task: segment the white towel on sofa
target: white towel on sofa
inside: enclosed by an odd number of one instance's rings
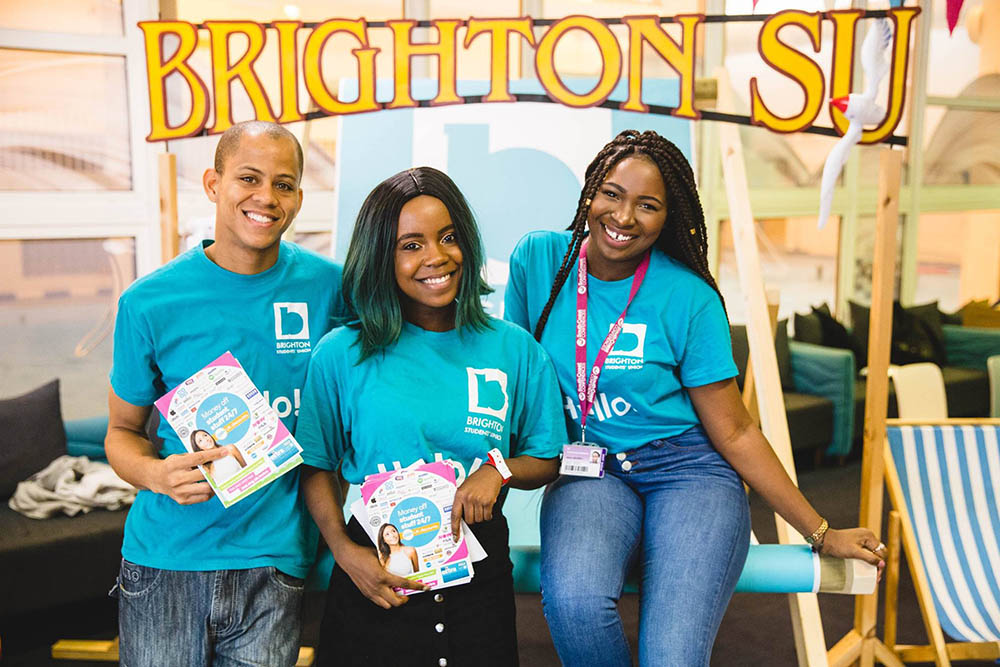
[[[30,518],[39,519],[52,517],[60,512],[69,516],[86,513],[96,508],[116,510],[132,503],[136,494],[136,489],[118,477],[109,464],[90,461],[86,456],[76,457],[64,455],[57,458],[45,468],[18,485],[8,504],[10,508]]]

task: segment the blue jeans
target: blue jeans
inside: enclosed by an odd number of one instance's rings
[[[119,577],[119,611],[120,663],[122,667],[191,667],[212,665],[218,667],[290,667],[296,663],[299,646],[303,580],[283,574],[272,566],[244,570],[186,571],[163,570],[137,565],[123,559]]]
[[[563,476],[548,487],[541,509],[541,580],[543,608],[560,659],[566,666],[632,665],[629,649],[617,607],[629,565],[638,556],[642,574],[640,589],[639,664],[645,667],[657,665],[708,665],[714,639],[746,559],[749,543],[749,509],[741,479],[711,444],[701,427],[695,427],[676,437],[657,440],[625,453],[623,459],[608,455],[603,479]]]

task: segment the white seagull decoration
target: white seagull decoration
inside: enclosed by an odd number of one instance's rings
[[[889,62],[883,55],[891,43],[892,36],[888,18],[879,18],[867,34],[862,46],[861,60],[867,86],[862,94],[852,93],[848,96],[832,99],[831,104],[840,110],[850,122],[848,129],[828,155],[823,168],[818,228],[823,229],[830,214],[834,187],[846,161],[851,148],[861,140],[864,125],[878,123],[885,117],[886,109],[875,101],[879,86],[889,69]]]

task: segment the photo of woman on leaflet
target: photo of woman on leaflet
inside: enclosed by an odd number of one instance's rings
[[[209,450],[219,447],[227,450],[229,455],[217,460],[204,464],[207,474],[217,483],[227,480],[235,475],[246,466],[246,462],[240,450],[234,445],[219,445],[215,438],[207,431],[202,429],[194,430],[190,437],[191,450],[195,452],[202,450]]]
[[[402,539],[396,526],[390,523],[385,523],[380,528],[378,534],[378,554],[380,562],[387,571],[404,577],[418,571],[419,565],[416,550],[413,546],[406,546],[402,545]]]

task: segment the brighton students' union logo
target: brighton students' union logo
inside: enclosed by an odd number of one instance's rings
[[[615,345],[611,355],[643,359],[644,353],[644,345],[647,325],[643,323],[630,323],[624,322],[621,333]]]
[[[497,418],[502,421],[506,419],[509,404],[507,390],[507,375],[503,370],[492,368],[478,369],[467,366],[468,382],[469,412],[489,415]]]
[[[275,331],[277,340],[309,340],[308,315],[308,305],[304,302],[277,302],[273,304],[275,319]]]
[[[304,302],[275,302],[273,305],[274,313],[276,344],[276,352],[280,354],[289,353],[307,353],[311,351],[308,316],[308,304]]]
[[[644,365],[644,349],[647,325],[643,323],[634,323],[624,322],[620,335],[612,351],[607,358],[604,368],[609,369],[640,370]]]

